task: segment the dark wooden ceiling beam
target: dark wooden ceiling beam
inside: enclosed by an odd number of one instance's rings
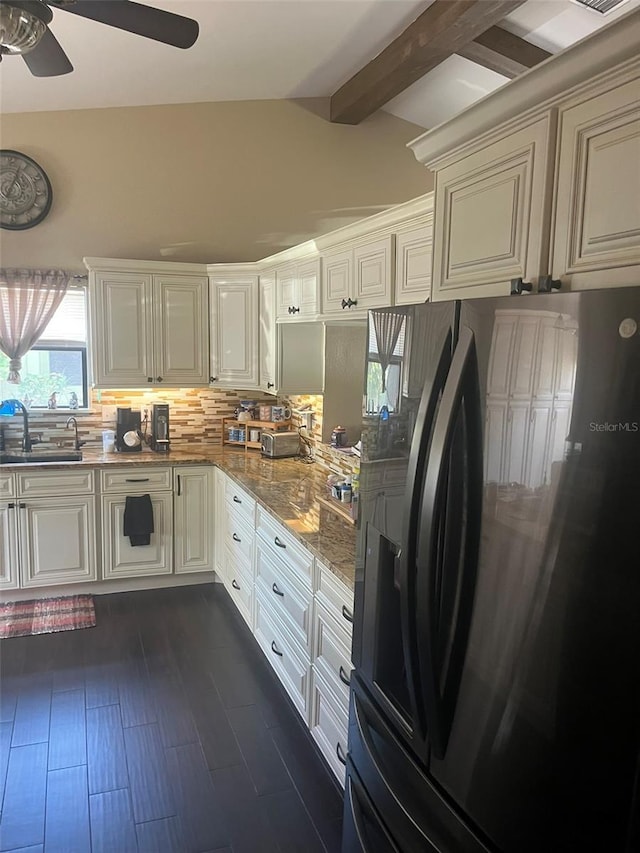
[[[526,0],[436,0],[398,37],[331,96],[330,117],[332,122],[358,124],[447,58],[461,50],[465,46],[522,4]]]
[[[552,54],[497,26],[493,26],[462,47],[458,52],[459,55],[511,79],[549,58]]]

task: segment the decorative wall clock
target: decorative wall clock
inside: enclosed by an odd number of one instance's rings
[[[0,152],[0,227],[11,230],[24,230],[39,224],[49,212],[52,200],[52,190],[50,182],[44,170],[33,159],[22,153],[13,150],[3,149]]]

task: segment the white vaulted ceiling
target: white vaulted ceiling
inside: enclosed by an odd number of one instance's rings
[[[199,20],[201,33],[194,47],[184,52],[56,9],[51,28],[76,69],[71,74],[52,78],[34,78],[19,57],[6,57],[0,65],[0,111],[21,112],[213,101],[328,97],[399,34],[431,3],[426,0],[157,0],[153,5]],[[506,82],[507,78],[454,55],[384,106],[387,111],[424,127],[433,127]],[[529,0],[499,25],[553,53],[561,50],[639,4],[640,0],[628,0],[607,17],[579,6],[572,0]]]

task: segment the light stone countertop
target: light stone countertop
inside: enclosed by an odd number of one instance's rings
[[[138,453],[103,453],[100,447],[84,446],[82,461],[9,464],[1,464],[0,472],[12,472],[35,468],[50,471],[75,467],[103,468],[113,466],[124,466],[212,464],[218,466],[248,492],[276,518],[349,588],[354,588],[356,528],[352,524],[320,505],[316,498],[326,494],[326,478],[329,472],[318,464],[306,464],[297,459],[270,459],[262,457],[259,453],[201,443],[175,444],[169,453],[163,454],[146,449]]]

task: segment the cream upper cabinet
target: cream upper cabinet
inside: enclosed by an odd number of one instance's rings
[[[196,385],[207,385],[209,381],[209,339],[207,281],[205,277],[192,278],[175,276],[154,276],[154,312],[156,381],[168,385],[190,387]]]
[[[225,386],[240,389],[251,389],[259,386],[258,353],[259,327],[258,306],[258,275],[229,275],[221,276],[211,275],[210,280],[210,293],[212,342],[211,351],[211,380],[214,386]]]
[[[276,381],[277,372],[276,357],[276,328],[275,275],[273,271],[260,273],[259,286],[259,385],[262,390],[273,395],[277,392]]]
[[[637,285],[640,280],[640,68],[636,68],[628,80],[611,91],[595,91],[593,96],[560,110],[558,164],[551,266],[553,277],[574,289],[609,286]]]
[[[431,275],[433,244],[433,216],[429,215],[420,223],[415,223],[405,228],[400,228],[396,233],[395,280],[395,294],[394,301],[395,305],[420,303],[429,299],[431,295]]]
[[[85,259],[90,271],[91,339],[93,358],[93,383],[100,388],[138,388],[152,385],[183,386],[194,387],[208,384],[208,289],[206,277],[178,273],[154,274],[152,265],[146,263],[137,270],[134,262],[116,261],[114,269],[89,266],[92,259]]]
[[[353,288],[352,282],[353,278],[353,251],[340,249],[333,251],[328,251],[323,257],[322,284],[322,314],[338,313],[343,315],[344,311],[342,306],[351,296]]]
[[[372,308],[388,306],[393,303],[394,251],[394,237],[390,234],[383,237],[359,243],[350,248],[343,248],[327,252],[323,257],[322,284],[322,314],[346,316],[356,313],[362,313]]]
[[[278,319],[287,319],[294,320],[302,318],[306,319],[317,314],[318,310],[320,275],[320,258],[312,258],[308,260],[284,265],[276,270],[276,302]]]
[[[547,271],[548,239],[545,235],[547,224],[547,203],[551,187],[550,167],[554,128],[553,115],[549,113],[508,136],[490,142],[467,156],[461,156],[437,172],[435,206],[437,212],[433,252],[433,300],[465,297],[509,295],[511,279],[521,278],[528,282]]]

